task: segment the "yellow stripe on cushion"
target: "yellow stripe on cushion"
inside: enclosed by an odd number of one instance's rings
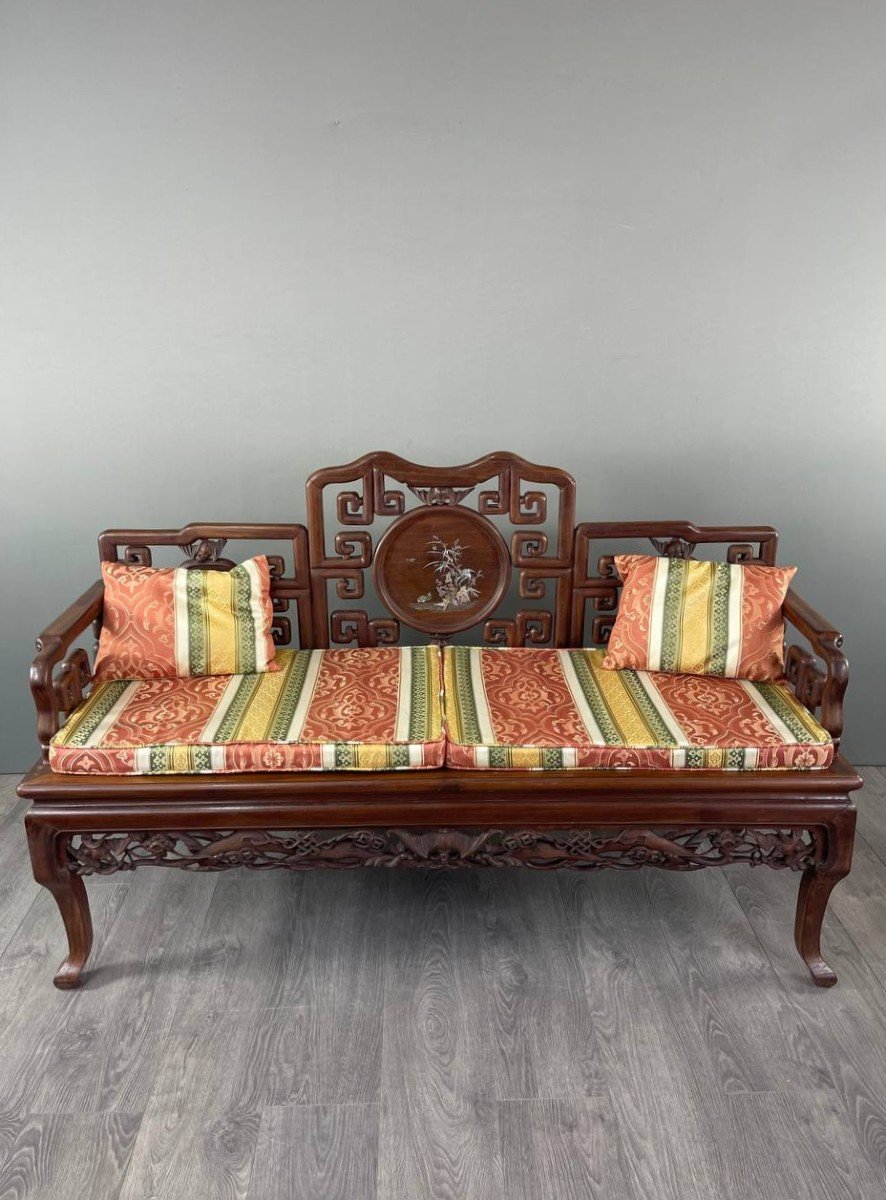
[[[710,629],[710,605],[714,574],[714,563],[693,564],[696,569],[686,573],[684,580],[683,610],[681,614],[681,640],[678,670],[683,673],[702,673],[706,667],[709,649]]]
[[[618,672],[601,669],[602,651],[586,652],[589,667],[593,675],[594,682],[619,732],[620,738],[626,745],[637,746],[647,746],[656,744],[655,736],[639,709],[627,688],[623,676]]]
[[[356,764],[358,769],[375,770],[385,769],[388,765],[389,759],[389,746],[382,744],[359,744],[355,746],[356,756]]]
[[[260,674],[258,683],[250,698],[245,712],[238,726],[236,737],[238,741],[263,741],[270,740],[270,733],[276,711],[291,674],[289,668],[275,672],[265,672]],[[291,668],[291,661],[285,665]]]
[[[425,648],[429,659],[429,667],[428,674],[430,694],[428,700],[429,723],[427,731],[428,740],[433,740],[439,736],[443,728],[441,652],[437,646],[429,646]]]
[[[193,747],[186,744],[179,744],[169,748],[171,752],[171,772],[190,773],[193,769]]]
[[[233,581],[230,572],[214,572],[208,571],[204,573],[203,584],[207,637],[209,641],[207,658],[210,674],[233,674],[240,670],[237,652],[237,622],[233,613]]]
[[[445,718],[447,736],[452,740],[458,742],[462,741],[460,706],[458,702],[458,691],[456,683],[456,669],[455,660],[451,647],[445,647],[443,653],[443,686],[447,699]]]
[[[511,765],[516,769],[534,769],[540,767],[543,761],[543,754],[541,749],[534,747],[528,747],[516,746],[511,748],[510,754],[511,758]]]
[[[445,709],[447,730],[447,735],[453,742],[466,743],[464,716],[460,693],[461,686],[470,686],[469,672],[463,673],[461,669],[461,659],[455,647],[446,647],[444,651],[444,690],[446,697]]]

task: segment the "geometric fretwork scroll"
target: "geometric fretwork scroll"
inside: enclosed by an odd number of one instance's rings
[[[374,452],[345,465],[317,471],[307,482],[307,505],[316,644],[386,645],[400,640],[402,624],[443,642],[453,630],[482,626],[484,640],[498,645],[566,645],[569,626],[575,492],[574,479],[565,471],[533,464],[512,453],[498,452],[461,466],[437,468],[416,464],[386,452]],[[423,540],[410,539],[403,558],[391,553],[375,564],[381,538],[387,548],[397,541],[399,522],[408,522],[419,509],[440,513],[422,522]],[[516,572],[517,612],[503,612],[501,603]],[[506,554],[498,560],[488,547],[503,536]],[[402,579],[391,581],[398,562],[402,574],[412,574],[407,595]],[[446,517],[458,511],[472,513],[473,525]],[[369,579],[373,580],[380,604],[369,603]],[[476,546],[467,545],[472,527]]]
[[[68,868],[77,875],[105,875],[147,864],[199,872],[212,872],[233,868],[306,870],[319,867],[345,869],[367,866],[440,868],[518,866],[540,869],[605,869],[634,870],[647,866],[683,872],[738,862],[800,871],[824,858],[823,833],[818,829],[696,828],[660,832],[648,829],[536,831],[532,830],[402,829],[355,828],[285,831],[258,830],[85,833],[74,835],[67,847]]]
[[[700,526],[684,521],[656,522],[581,523],[575,530],[575,560],[569,645],[606,645],[615,621],[622,583],[616,570],[613,551],[601,552],[601,543],[620,544],[617,552],[640,554],[657,553],[667,557],[692,558],[699,546],[712,545],[726,546],[722,556],[728,563],[775,565],[777,549],[777,531],[771,527],[739,527]]]

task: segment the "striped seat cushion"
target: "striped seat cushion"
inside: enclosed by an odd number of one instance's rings
[[[444,662],[445,713],[448,766],[481,769],[647,768],[794,769],[826,768],[834,758],[831,739],[784,685],[711,677],[603,669],[604,651],[447,647]]]
[[[389,770],[440,767],[445,759],[440,696],[440,655],[436,647],[277,651],[279,671],[225,676],[100,682],[51,742],[49,762],[56,772],[112,775],[317,770]]]

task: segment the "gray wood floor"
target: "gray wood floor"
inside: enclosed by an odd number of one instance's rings
[[[62,927],[52,901],[30,878],[13,778],[0,788],[0,1200],[71,1197],[80,1200],[364,1200],[565,1200],[604,1197],[608,1200],[882,1200],[886,1195],[886,772],[867,769],[854,871],[836,890],[825,929],[827,953],[842,981],[829,993],[813,988],[790,941],[797,876],[742,867],[683,876],[656,872],[578,876],[511,872],[227,873],[212,877],[156,870],[89,882],[97,933],[93,973],[80,993],[59,993],[50,983],[62,951]]]

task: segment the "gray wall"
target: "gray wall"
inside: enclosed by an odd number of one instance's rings
[[[34,757],[33,719],[25,679],[33,634],[96,576],[94,536],[102,526],[210,519],[300,519],[307,471],[381,445],[423,461],[456,462],[500,446],[568,467],[580,480],[580,514],[589,519],[685,516],[702,522],[769,521],[783,530],[783,561],[800,563],[799,590],[845,628],[853,669],[846,748],[861,760],[886,762],[886,742],[875,706],[886,664],[883,635],[886,261],[886,4],[827,0],[497,2],[405,0],[115,3],[7,0],[0,9],[0,239],[3,537],[0,768],[23,769]]]

